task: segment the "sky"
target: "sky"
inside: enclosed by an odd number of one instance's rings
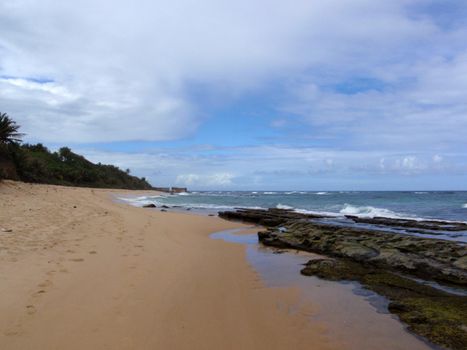
[[[21,125],[26,142],[40,142],[53,150],[66,146],[94,161],[131,169],[134,175],[146,177],[154,186],[183,186],[201,190],[467,190],[467,2],[463,0],[399,0],[385,1],[363,0],[266,0],[170,0],[82,0],[75,2],[52,0],[0,0],[0,111],[7,113]]]

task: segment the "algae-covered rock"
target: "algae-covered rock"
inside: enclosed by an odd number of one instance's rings
[[[301,271],[303,275],[311,275],[330,280],[351,280],[360,282],[363,286],[389,299],[389,311],[397,315],[415,333],[425,337],[434,343],[452,349],[467,349],[467,297],[448,293],[418,282],[408,275],[449,284],[465,289],[467,285],[467,246],[462,243],[366,229],[346,227],[314,221],[315,217],[274,209],[268,210],[244,210],[221,213],[222,217],[256,223],[266,226],[267,230],[258,233],[259,241],[265,245],[281,248],[291,248],[313,252],[328,256],[330,258],[310,260]],[[422,230],[422,229],[460,231],[467,228],[466,223],[450,223],[431,221],[416,222],[412,220],[388,220],[384,218],[362,219],[351,217],[353,221]]]
[[[345,256],[352,258],[359,261],[370,259],[379,255],[379,252],[376,250],[357,243],[350,242],[346,242],[339,245],[335,248],[338,250]]]
[[[467,349],[467,297],[450,294],[427,285],[421,284],[409,278],[378,268],[366,266],[350,260],[340,259],[327,259],[311,259],[301,271],[302,274],[335,281],[344,280],[358,281],[366,288],[386,297],[390,301],[388,309],[392,313],[398,315],[401,320],[408,325],[409,329],[415,333],[425,337],[434,343],[454,350]]]
[[[467,270],[467,256],[464,256],[454,261],[453,265],[459,268]]]

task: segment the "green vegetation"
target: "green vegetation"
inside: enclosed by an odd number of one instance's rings
[[[16,124],[16,122],[11,119],[6,113],[0,113],[0,145],[8,145],[16,143],[21,141],[22,134],[18,132],[20,126]]]
[[[0,113],[0,179],[8,179],[19,180],[27,182],[75,186],[107,188],[140,189],[151,189],[152,187],[144,178],[140,178],[130,175],[130,169],[124,171],[112,165],[95,164],[87,160],[82,156],[74,153],[67,147],[60,148],[57,152],[52,152],[40,143],[35,145],[21,144],[21,138],[22,134],[18,132],[19,127],[6,113]]]

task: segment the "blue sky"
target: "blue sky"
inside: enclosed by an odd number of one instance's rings
[[[295,1],[291,3],[276,0],[198,1],[181,0],[169,3],[160,1],[84,0],[79,5],[57,1],[4,0],[0,4],[0,111],[8,113],[21,124],[28,142],[41,142],[53,149],[66,145],[96,162],[111,163],[146,177],[156,186],[185,185],[193,189],[360,190],[467,189],[467,14],[467,3],[463,1],[397,0],[386,2],[363,0]]]

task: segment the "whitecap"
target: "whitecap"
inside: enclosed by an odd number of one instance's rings
[[[276,208],[279,209],[291,210],[295,208],[294,207],[286,205],[280,204],[280,203],[276,205]]]
[[[321,216],[338,217],[342,216],[341,214],[333,212],[326,211],[322,211],[312,210],[303,209],[297,208],[299,209],[294,209],[294,213],[295,212],[302,214],[317,215]]]
[[[467,209],[467,203],[466,203],[462,205],[462,208]]]
[[[344,215],[352,215],[360,217],[367,217],[371,218],[376,217],[399,218],[407,218],[410,216],[397,213],[391,210],[384,208],[380,208],[369,206],[356,206],[348,204],[345,204],[343,208],[339,212]],[[413,217],[409,217],[413,219]]]

